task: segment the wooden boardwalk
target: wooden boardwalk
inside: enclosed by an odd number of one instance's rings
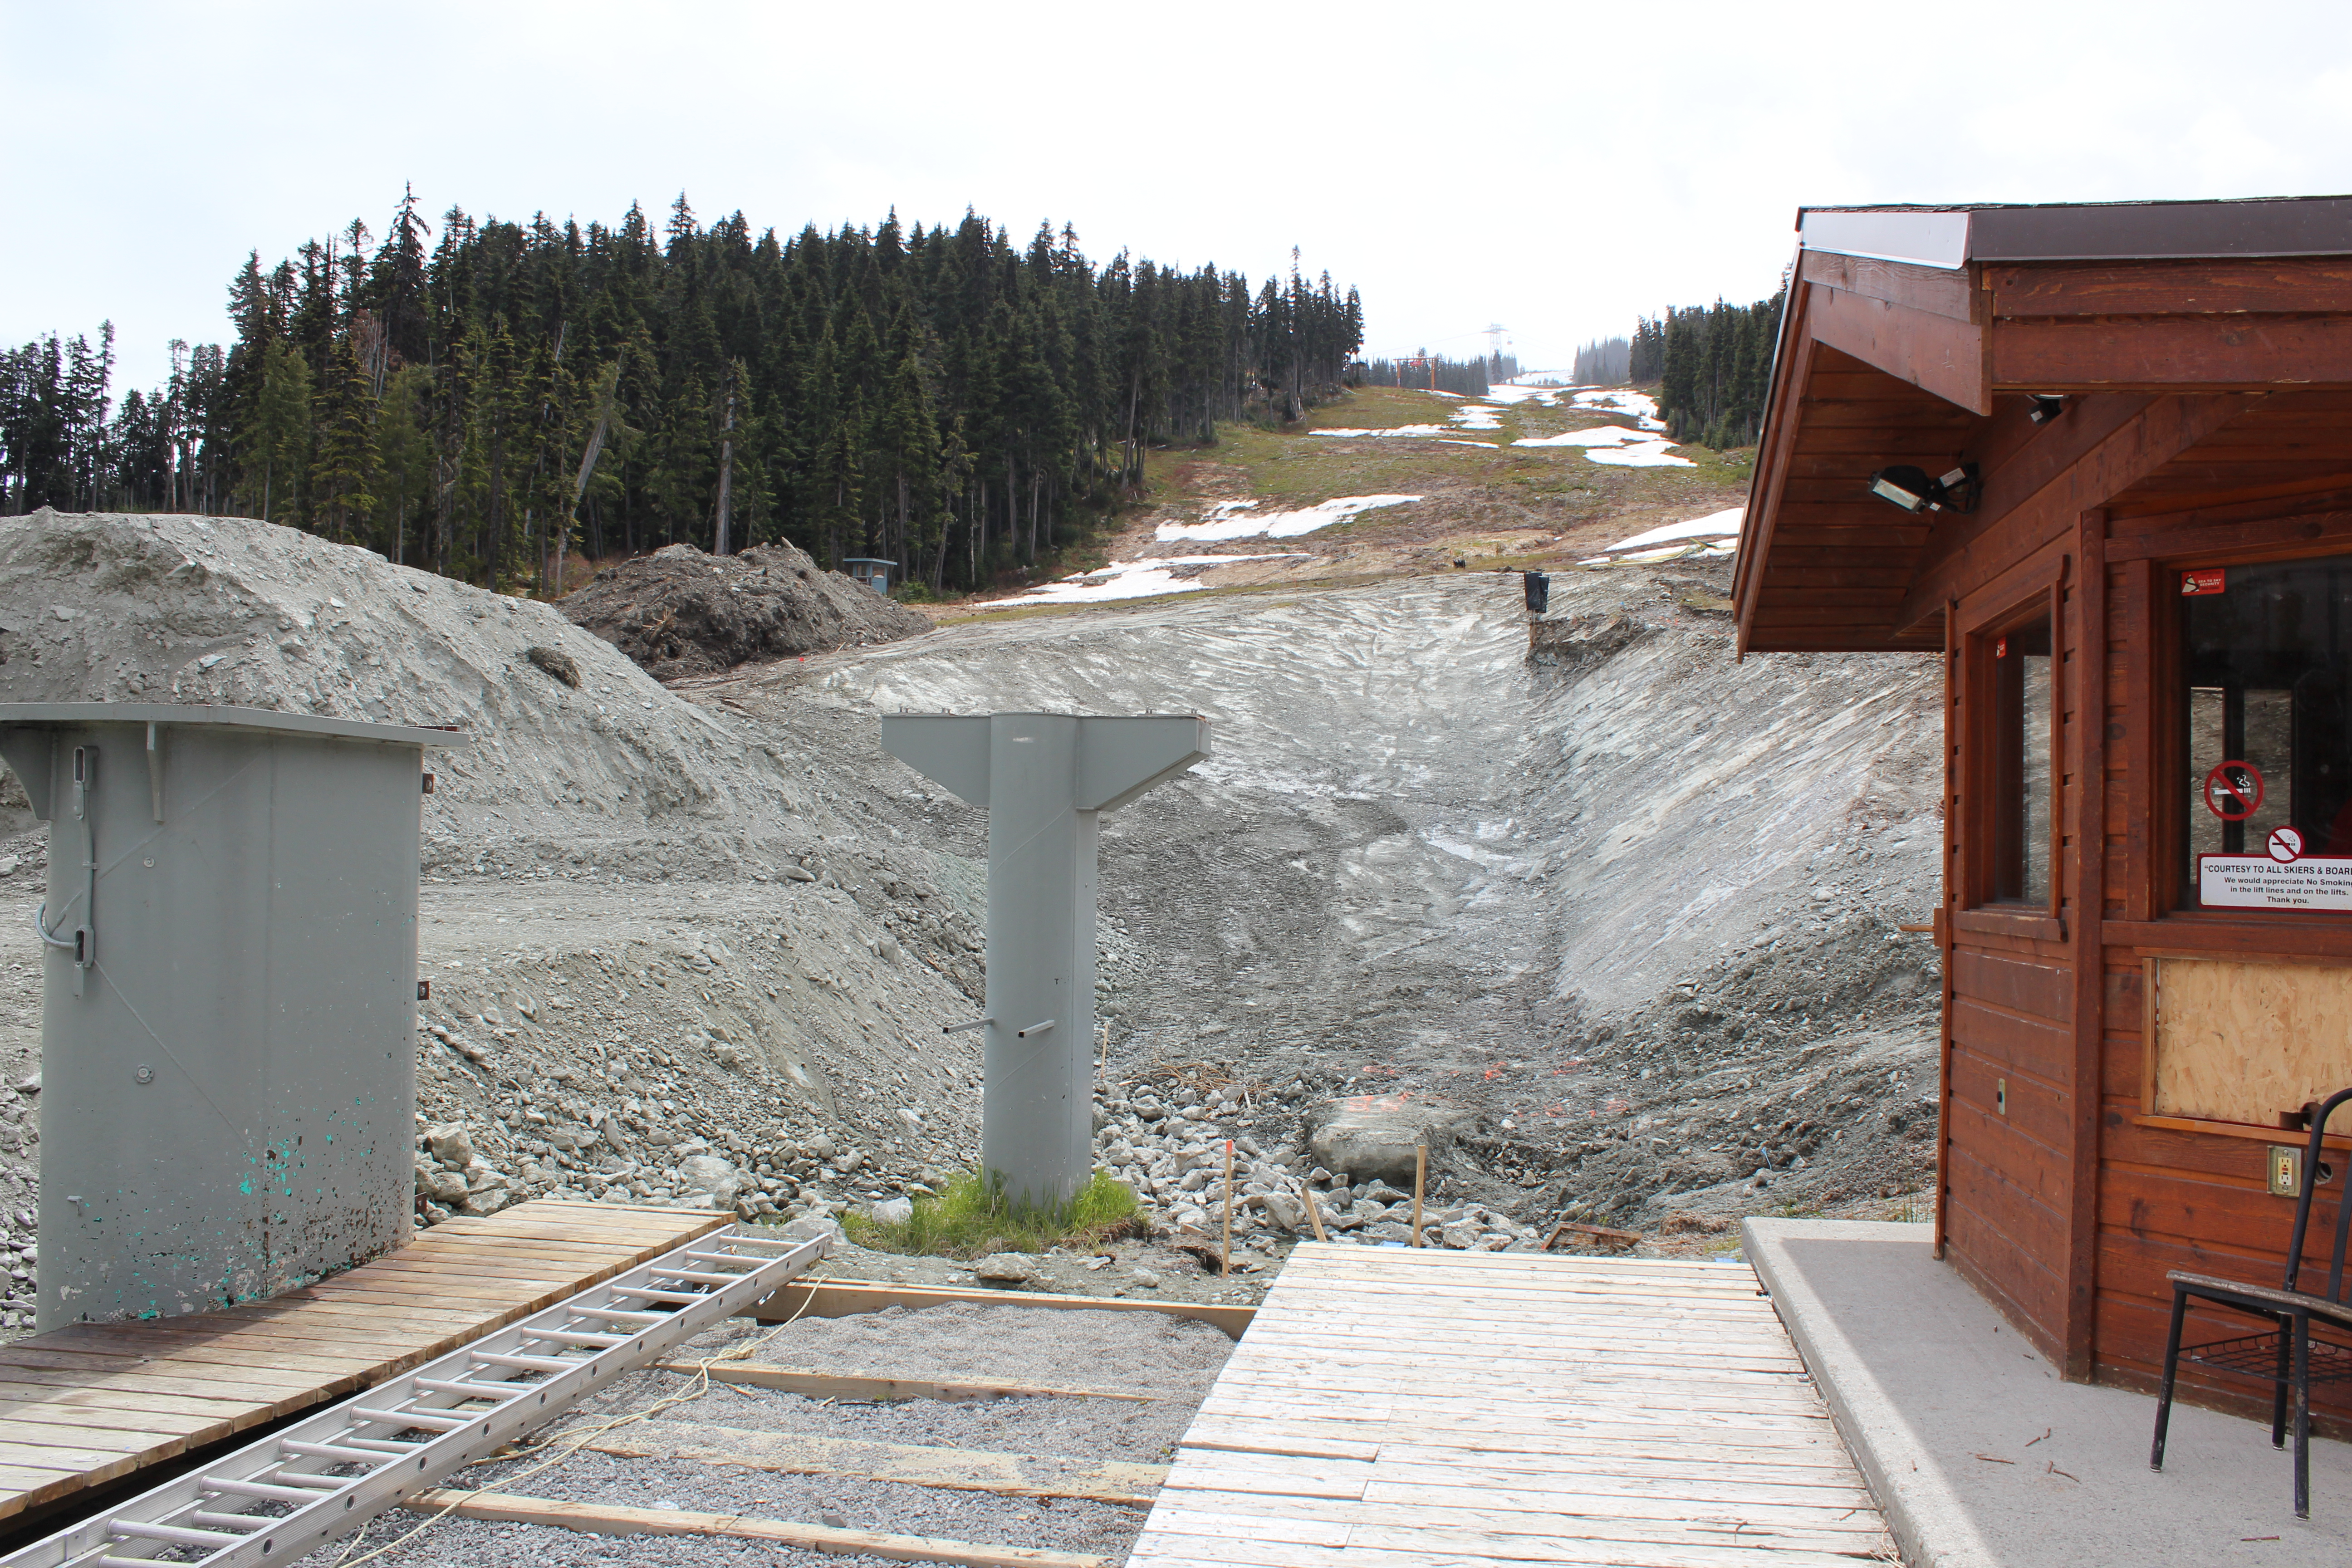
[[[1891,1551],[1881,1518],[1752,1270],[1744,1265],[1303,1245],[1292,1256],[1185,1436],[1128,1567],[1379,1568],[1544,1563],[1631,1568],[1850,1568]]]
[[[485,1219],[450,1219],[390,1255],[283,1296],[197,1315],[61,1329],[0,1346],[0,1521],[292,1413],[352,1394],[543,1308],[726,1223],[723,1214],[537,1200]]]

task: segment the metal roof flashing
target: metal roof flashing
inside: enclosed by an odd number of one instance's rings
[[[1801,248],[1952,270],[1974,262],[2197,259],[2228,257],[2352,256],[2352,195],[2218,200],[2033,205],[1968,204],[1952,205],[1800,208],[1798,223]]]
[[[246,730],[288,731],[322,737],[394,742],[447,748],[470,746],[472,736],[458,729],[396,725],[229,705],[198,704],[91,702],[0,702],[0,730],[115,722],[217,726]]]

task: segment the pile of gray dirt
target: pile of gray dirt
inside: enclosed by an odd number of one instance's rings
[[[843,574],[820,569],[810,556],[787,542],[757,546],[732,556],[713,556],[680,543],[604,570],[561,603],[571,621],[613,644],[654,676],[665,681],[719,674],[742,664],[848,647],[893,641],[929,630],[929,620]]]

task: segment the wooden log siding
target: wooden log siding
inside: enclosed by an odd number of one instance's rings
[[[2352,963],[2352,914],[2178,910],[2177,834],[2188,805],[2173,704],[2177,570],[2189,566],[2352,552],[2352,258],[1975,266],[1954,273],[1808,254],[1793,289],[1735,587],[1743,650],[1943,650],[1947,672],[1946,892],[1936,935],[1946,962],[1937,1228],[1942,1253],[2071,1377],[2150,1388],[2160,1363],[2174,1267],[2275,1280],[2294,1205],[2267,1192],[2266,1131],[2151,1117],[2143,1104],[2147,967],[2152,953]],[[2054,784],[2060,919],[1980,906],[1984,775],[1968,667],[1972,635],[2054,584],[2060,721]],[[1908,517],[1866,496],[1870,471],[1906,461],[1936,472],[1963,458],[1979,463],[1985,484],[1979,511]],[[1958,376],[1955,331],[1984,333],[1990,414],[1913,384]],[[2266,1415],[2266,1390],[2183,1370],[2189,1397]],[[2323,1429],[2352,1435],[2352,1388],[2315,1390]],[[2071,393],[2061,416],[2035,426],[2025,390]],[[2246,1331],[2249,1321],[2193,1316],[2191,1333]]]

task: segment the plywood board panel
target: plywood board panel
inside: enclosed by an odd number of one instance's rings
[[[2352,967],[2196,958],[2151,957],[2148,1006],[2154,1041],[2147,1106],[2156,1114],[2276,1127],[2281,1114],[2352,1084]]]

